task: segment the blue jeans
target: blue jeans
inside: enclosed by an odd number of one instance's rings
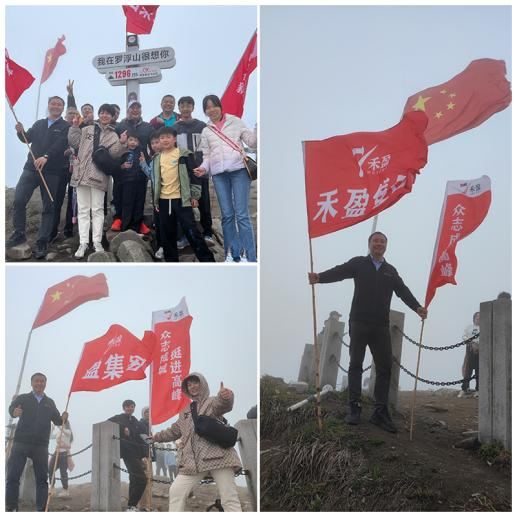
[[[248,262],[257,262],[253,230],[248,209],[250,188],[251,182],[247,170],[244,168],[239,170],[217,174],[212,177],[221,212],[225,252],[230,252],[235,261],[239,261],[241,252],[245,251]]]

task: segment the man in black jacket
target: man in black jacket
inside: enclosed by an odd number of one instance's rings
[[[135,510],[145,490],[147,482],[144,466],[148,459],[144,455],[144,447],[145,443],[140,436],[142,432],[140,423],[133,415],[135,408],[135,402],[131,400],[125,400],[122,405],[123,413],[114,416],[108,419],[120,425],[120,455],[124,462],[129,473],[129,485],[128,510]]]
[[[41,170],[53,199],[55,199],[63,171],[66,167],[68,158],[63,154],[68,145],[68,130],[71,125],[61,117],[64,109],[64,100],[57,96],[49,98],[48,107],[48,117],[37,121],[25,134],[34,155],[35,162],[29,152],[28,158],[16,187],[13,205],[13,220],[14,232],[5,244],[7,248],[16,246],[26,241],[25,231],[26,227],[26,207],[35,189],[39,186],[42,199],[43,207],[41,222],[37,238],[36,258],[44,258],[48,252],[48,245],[54,222],[54,206],[41,180],[37,169]],[[24,130],[23,125],[18,122],[15,127],[19,140],[25,142],[22,134]]]
[[[41,373],[34,373],[30,379],[33,392],[16,396],[9,406],[9,414],[14,418],[19,418],[14,437],[14,442],[7,463],[6,488],[6,511],[17,511],[18,505],[20,478],[23,472],[27,458],[32,458],[36,483],[36,503],[37,511],[44,511],[47,503],[48,487],[48,445],[52,421],[56,425],[60,425],[69,418],[66,412],[60,415],[53,400],[46,396],[44,392],[46,385],[46,376]]]
[[[367,344],[372,354],[376,370],[376,375],[374,395],[375,401],[375,410],[369,421],[390,432],[397,432],[388,411],[388,400],[391,372],[392,356],[389,326],[389,312],[393,292],[423,319],[427,318],[427,310],[421,306],[404,283],[394,267],[386,262],[383,256],[386,250],[387,237],[382,232],[375,232],[368,238],[369,255],[356,257],[343,264],[321,273],[309,273],[309,284],[330,283],[353,277],[355,286],[349,319],[350,337],[349,391],[350,414],[344,420],[349,424],[356,425],[360,422],[361,406],[361,382],[365,352]]]

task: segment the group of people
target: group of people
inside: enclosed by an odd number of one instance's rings
[[[152,435],[149,417],[149,408],[144,408],[140,421],[133,415],[136,405],[134,401],[127,399],[122,404],[123,412],[110,418],[120,429],[120,455],[129,473],[129,491],[127,511],[136,511],[152,473],[151,460],[157,458],[154,443],[176,442],[178,459],[168,444],[165,454],[172,484],[169,491],[169,511],[184,511],[188,495],[202,479],[210,475],[216,482],[224,511],[242,511],[235,482],[235,475],[241,468],[241,463],[234,447],[223,447],[204,438],[197,433],[189,405],[179,413],[177,420],[167,429]],[[48,460],[51,423],[61,428],[57,433],[57,466],[60,470],[64,491],[68,489],[67,471],[73,435],[68,420],[68,412],[59,413],[53,400],[45,394],[47,376],[38,372],[31,376],[32,392],[15,396],[9,407],[11,417],[19,419],[8,452],[6,480],[6,511],[18,511],[20,479],[28,457],[32,459],[36,483],[36,510],[45,511],[48,495],[48,479],[52,477],[56,460],[55,455]],[[216,396],[211,396],[206,378],[200,373],[190,373],[182,382],[182,390],[197,406],[199,414],[219,420],[233,408],[234,393],[222,384]]]
[[[89,248],[90,236],[95,251],[103,251],[104,221],[111,203],[114,214],[111,231],[133,230],[144,236],[152,230],[144,223],[144,209],[149,179],[151,184],[156,249],[154,257],[170,262],[179,262],[178,250],[190,245],[200,262],[215,262],[211,249],[214,243],[208,178],[212,178],[220,209],[226,262],[256,262],[256,244],[249,211],[251,178],[246,167],[244,146],[255,150],[257,146],[256,128],[250,131],[238,117],[224,112],[220,99],[215,95],[206,95],[202,104],[208,123],[193,118],[195,102],[191,96],[181,97],[178,102],[179,113],[175,112],[175,96],[167,94],[161,99],[161,112],[148,122],[143,120],[141,102],[132,99],[127,106],[127,116],[119,122],[120,108],[117,104],[101,104],[94,118],[94,107],[87,102],[78,111],[71,80],[67,87],[68,93],[66,114],[63,120],[65,102],[60,96],[51,96],[48,102],[48,115],[26,130],[19,121],[15,127],[20,141],[31,143],[31,149],[16,188],[13,206],[13,233],[5,244],[9,248],[26,242],[26,207],[35,189],[40,188],[43,206],[34,256],[41,259],[47,256],[49,244],[58,236],[62,204],[67,191],[68,199],[63,235],[71,238],[77,221],[80,242],[74,258],[83,259]],[[198,229],[192,208],[199,208],[202,232]]]

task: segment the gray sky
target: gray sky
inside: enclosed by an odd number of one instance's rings
[[[6,352],[5,403],[7,408],[15,389],[27,337],[47,288],[75,275],[92,275],[102,272],[106,275],[110,292],[109,297],[85,303],[62,317],[33,331],[20,393],[30,392],[30,375],[39,370],[48,375],[47,394],[54,399],[59,410],[64,410],[69,389],[84,343],[103,335],[112,323],[118,323],[140,338],[151,328],[151,312],[177,305],[184,295],[194,322],[191,327],[191,371],[199,371],[206,376],[212,395],[217,393],[221,381],[235,393],[235,408],[226,416],[231,424],[245,418],[248,410],[257,403],[257,379],[256,267],[221,268],[184,266],[180,268],[133,266],[119,267],[24,267],[8,266],[6,273]],[[135,415],[140,419],[142,406],[148,405],[149,381],[145,379],[140,381],[130,381],[104,391],[72,393],[69,412],[75,438],[73,450],[78,450],[91,443],[91,426],[120,412],[123,399],[130,398],[136,401]],[[76,457],[75,475],[90,470],[92,453],[86,452]],[[175,418],[152,428],[157,431],[168,427]]]
[[[301,142],[359,131],[380,131],[396,125],[409,95],[451,79],[475,59],[490,58],[506,60],[507,78],[511,80],[511,7],[354,7],[261,7],[261,20],[261,182],[261,372],[296,380],[304,344],[312,341],[311,291],[306,278],[310,268]],[[429,147],[428,163],[416,180],[413,191],[380,215],[377,229],[387,234],[389,241],[385,259],[394,265],[415,296],[423,305],[446,181],[477,178],[486,173],[492,180],[492,206],[483,224],[457,246],[457,286],[441,286],[431,304],[423,338],[424,344],[440,345],[457,343],[481,302],[494,299],[501,290],[511,291],[511,106],[474,129]],[[313,239],[314,269],[318,273],[357,255],[366,255],[372,219],[330,235]],[[331,311],[338,310],[347,322],[353,290],[353,280],[316,287],[318,332]],[[446,352],[423,351],[420,372],[423,378],[446,381],[460,379],[464,348]],[[418,341],[420,318],[394,296],[391,308],[406,312],[405,331]],[[401,364],[415,372],[417,347],[405,341]],[[412,388],[412,380],[401,372],[401,388]],[[341,363],[347,368],[348,356],[344,348]],[[367,353],[365,367],[372,361]],[[429,387],[419,383],[420,390]]]
[[[74,93],[79,107],[86,102],[93,104],[95,112],[103,102],[118,103],[122,108],[121,119],[124,115],[125,86],[114,87],[92,66],[92,58],[97,55],[125,51],[125,18],[121,6],[92,6],[88,7],[42,6],[6,7],[6,46],[12,59],[32,73],[36,80],[14,106],[19,120],[28,128],[35,122],[38,88],[45,52],[55,46],[58,37],[64,34],[67,53],[61,56],[52,76],[42,85],[39,118],[46,116],[46,101],[50,95],[58,95],[66,99],[68,79],[74,79]],[[257,25],[255,6],[203,6],[187,7],[162,5],[158,10],[152,34],[140,36],[140,49],[170,46],[176,51],[176,65],[171,69],[163,69],[161,82],[141,85],[140,90],[144,120],[149,120],[161,112],[160,102],[163,95],[171,93],[177,98],[187,95],[194,97],[196,107],[193,116],[201,120],[206,120],[202,110],[202,100],[205,95],[214,93],[221,96]],[[27,147],[16,138],[14,118],[6,102],[6,149],[10,149],[6,170],[6,186],[15,186],[27,155]],[[257,121],[257,75],[256,70],[249,80],[243,119],[251,129]],[[220,30],[230,26],[232,30]]]

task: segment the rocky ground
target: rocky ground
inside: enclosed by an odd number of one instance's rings
[[[367,422],[373,408],[371,403],[364,402],[362,423],[358,426],[347,426],[343,421],[347,411],[346,392],[330,394],[322,403],[324,426],[322,433],[318,429],[312,405],[291,413],[284,411],[288,406],[305,397],[289,392],[280,378],[264,377],[261,382],[261,511],[511,511],[511,454],[497,444],[480,446],[477,440],[477,399],[471,397],[458,399],[455,390],[417,391],[413,441],[409,439],[410,408],[412,392],[400,392],[398,411],[393,412],[393,419],[399,430],[398,434],[389,434]]]
[[[156,248],[154,231],[147,236],[139,236],[134,232],[130,231],[122,233],[109,230],[113,218],[110,214],[106,217],[103,244],[105,252],[95,252],[91,248],[87,253],[84,259],[78,260],[73,256],[79,244],[76,226],[74,230],[75,236],[65,239],[60,232],[57,239],[49,246],[49,253],[45,260],[37,260],[32,253],[36,246],[36,236],[40,222],[42,206],[39,192],[35,191],[27,207],[27,243],[6,251],[6,262],[86,262],[161,262],[153,256]],[[213,185],[210,181],[210,191],[215,245],[211,249],[217,262],[221,262],[225,260],[222,231],[219,206]],[[12,221],[12,204],[14,197],[14,188],[6,188],[5,195],[5,219],[6,223],[5,232],[6,239],[10,236],[13,230]],[[256,237],[257,233],[257,182],[252,182],[250,198],[250,213]],[[193,262],[197,260],[191,248],[188,246],[180,252],[180,262]],[[144,215],[145,221],[149,227],[152,223],[152,207],[149,189]],[[63,205],[60,229],[63,225],[66,209],[66,196]],[[198,210],[194,209],[196,220],[200,219]]]

